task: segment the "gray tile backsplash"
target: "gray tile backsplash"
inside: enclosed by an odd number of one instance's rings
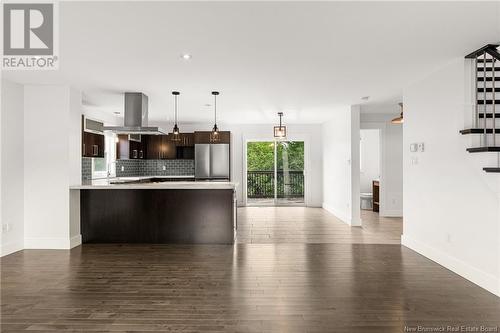
[[[177,159],[175,160],[117,160],[116,167],[116,176],[119,177],[146,176],[160,176],[183,175],[194,175],[194,160],[182,159]]]
[[[144,160],[117,160],[116,163],[116,176],[119,177],[124,177],[143,176],[143,164]],[[122,170],[123,167],[123,172]]]
[[[82,157],[81,174],[82,172],[82,180],[88,180],[92,179],[92,158],[86,157]]]

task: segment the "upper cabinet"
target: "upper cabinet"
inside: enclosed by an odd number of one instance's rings
[[[174,142],[175,146],[180,147],[190,147],[194,146],[194,133],[180,133],[179,136],[180,136],[180,140]],[[172,134],[168,135],[172,138],[173,136]]]
[[[104,157],[104,152],[105,144],[104,135],[94,134],[96,133],[83,132],[82,145],[82,157]]]
[[[130,157],[130,147],[128,139],[128,135],[117,135],[118,141],[117,139],[116,148],[116,158],[119,159],[129,159]]]
[[[176,148],[174,143],[170,139],[169,135],[149,135],[147,141],[147,159],[176,159]]]
[[[145,159],[147,155],[147,136],[139,135],[118,135],[117,150],[117,159]]]
[[[118,135],[117,152],[117,159],[151,159],[155,160],[170,159],[194,159],[194,145],[197,143],[230,144],[230,131],[219,132],[219,136],[220,140],[213,142],[210,130],[205,132],[185,133],[181,133],[178,141],[173,141],[173,135],[143,135],[138,138],[134,138],[128,135]]]
[[[103,133],[98,131],[100,127],[102,130],[102,123],[94,120],[91,120],[82,115],[82,157],[97,157],[104,158],[105,143],[105,139]]]
[[[194,133],[194,143],[197,144],[230,144],[230,131],[219,131],[219,140],[215,141],[212,136],[212,132],[210,131],[198,131]]]
[[[145,159],[147,155],[147,137],[142,135],[130,135],[128,136],[129,144],[129,158],[132,159]]]

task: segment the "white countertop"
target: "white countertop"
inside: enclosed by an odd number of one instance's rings
[[[195,176],[168,176],[164,177],[158,176],[152,176],[148,177],[127,177],[98,179],[83,181],[81,185],[76,185],[70,186],[70,190],[93,189],[234,189],[238,183],[226,181],[171,181],[152,183],[127,183],[117,184],[111,182],[124,181],[132,181],[153,178],[191,178]]]

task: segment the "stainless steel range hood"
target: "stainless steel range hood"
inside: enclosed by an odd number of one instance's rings
[[[168,134],[158,127],[154,127],[148,126],[148,98],[144,93],[130,92],[126,92],[124,96],[124,126],[104,126],[103,131],[110,131],[117,134],[136,134],[155,135]]]

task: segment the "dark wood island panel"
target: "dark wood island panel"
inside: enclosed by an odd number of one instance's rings
[[[234,244],[235,216],[233,201],[233,189],[94,189],[83,189],[80,195],[80,210],[82,243],[140,243],[161,244],[166,243],[189,244]]]

